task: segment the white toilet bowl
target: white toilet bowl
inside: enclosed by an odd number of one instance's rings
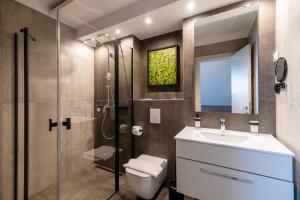
[[[162,171],[160,173],[156,178],[148,174],[137,171],[132,169],[126,168],[126,175],[127,181],[130,187],[135,194],[140,197],[144,199],[152,199],[160,187],[163,183],[166,177],[167,173],[167,160],[165,159],[160,158],[146,155],[141,155],[136,159],[141,159],[141,160],[149,162],[152,164],[158,165],[162,167]]]

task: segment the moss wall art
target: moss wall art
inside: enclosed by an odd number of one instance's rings
[[[172,46],[174,47],[170,47],[162,49],[156,50],[152,50],[148,51],[148,85],[151,86],[164,86],[177,85],[178,83],[178,59],[177,55],[178,51],[178,46]]]

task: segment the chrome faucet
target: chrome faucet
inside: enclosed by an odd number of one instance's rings
[[[225,123],[225,118],[221,118],[220,121],[220,123],[221,135],[225,135],[225,126],[226,128]]]

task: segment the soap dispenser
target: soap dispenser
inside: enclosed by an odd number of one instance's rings
[[[196,129],[197,127],[197,129],[201,127],[201,118],[199,113],[196,113],[194,119],[194,123]]]
[[[259,121],[251,120],[249,122],[250,128],[250,132],[254,134],[258,134],[258,131]]]

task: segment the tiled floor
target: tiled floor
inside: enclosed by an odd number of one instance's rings
[[[113,194],[114,190],[114,174],[110,172],[94,167],[90,167],[90,168],[83,170],[74,176],[62,181],[61,186],[61,200],[104,200]],[[120,191],[111,198],[113,200],[136,200],[138,199],[131,191],[127,184],[126,180],[125,175],[120,176]],[[30,197],[30,200],[56,200],[56,187],[54,186],[46,189],[37,194]],[[167,188],[163,188],[158,196],[155,200],[168,200],[168,192]]]

